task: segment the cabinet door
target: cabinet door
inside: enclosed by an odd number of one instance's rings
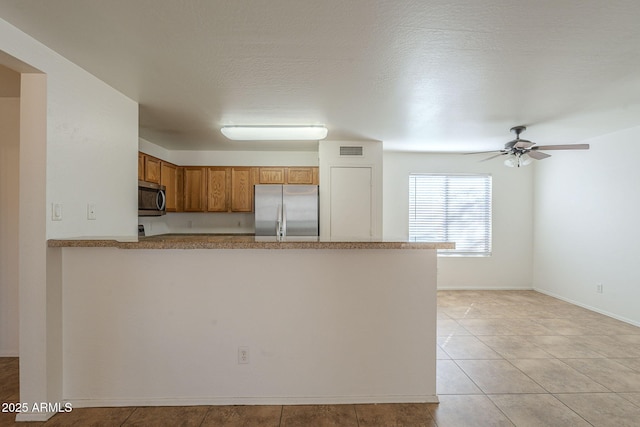
[[[259,184],[285,184],[285,167],[259,167]]]
[[[145,156],[145,181],[160,184],[161,176],[161,161],[155,157]]]
[[[312,167],[288,167],[287,170],[287,184],[299,184],[310,185],[314,184],[314,172]]]
[[[201,212],[206,211],[207,203],[207,189],[206,168],[202,167],[185,167],[183,181],[184,179],[184,211],[189,212]]]
[[[176,171],[176,186],[177,190],[176,197],[176,212],[184,212],[184,167],[177,166]]]
[[[236,212],[251,212],[253,209],[253,191],[252,172],[252,168],[246,167],[235,167],[231,169],[231,211]]]
[[[161,163],[161,184],[166,187],[166,210],[169,212],[175,212],[179,211],[179,201],[178,170],[177,166],[163,161]]]
[[[138,180],[143,181],[144,181],[145,177],[145,158],[146,156],[142,153],[138,152]]]
[[[228,192],[229,168],[219,167],[209,167],[207,170],[207,184],[208,188],[207,195],[207,210],[211,212],[227,212],[229,204],[228,201],[229,197]]]

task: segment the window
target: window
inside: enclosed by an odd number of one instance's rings
[[[456,250],[440,250],[438,255],[491,256],[491,200],[492,180],[490,175],[434,174],[410,174],[409,203],[409,237],[410,241],[456,242]]]

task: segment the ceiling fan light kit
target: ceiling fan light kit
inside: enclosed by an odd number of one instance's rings
[[[525,126],[515,126],[510,129],[516,135],[516,139],[506,143],[503,149],[499,150],[487,151],[480,153],[498,153],[480,161],[485,161],[505,155],[508,156],[504,163],[507,167],[520,167],[530,164],[535,160],[541,160],[552,156],[537,150],[566,150],[589,149],[589,144],[548,145],[544,146],[537,146],[536,143],[520,138],[520,134],[527,129]],[[469,154],[480,154],[478,153],[466,153]]]
[[[321,140],[326,138],[328,131],[326,127],[322,125],[308,125],[302,126],[296,125],[274,126],[255,126],[225,126],[221,128],[221,131],[228,139],[242,141],[291,141],[314,140]]]
[[[510,155],[504,162],[505,165],[509,167],[515,167],[526,166],[532,163],[533,159],[526,153],[521,155]]]

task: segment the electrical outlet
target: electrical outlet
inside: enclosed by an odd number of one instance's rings
[[[238,364],[248,364],[249,362],[249,348],[247,347],[238,347]]]
[[[90,220],[96,220],[96,204],[94,203],[88,203],[87,206],[87,219]]]
[[[596,292],[600,294],[604,293],[603,292],[603,284],[601,283],[597,283],[596,286]]]

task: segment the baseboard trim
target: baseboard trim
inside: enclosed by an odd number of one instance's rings
[[[329,396],[307,397],[222,397],[200,398],[152,398],[148,399],[142,398],[120,399],[64,399],[72,404],[73,408],[92,407],[119,407],[142,406],[201,406],[244,405],[299,405],[346,404],[405,403],[439,403],[438,395],[392,395],[388,396]]]
[[[615,314],[610,312],[593,307],[571,299],[556,294],[539,288],[533,288],[533,290],[541,293],[558,299],[572,304],[598,313],[629,324],[640,327],[640,322],[635,321]]]
[[[17,413],[15,420],[17,422],[45,422],[51,418],[55,414],[52,412],[39,413],[35,412],[31,412],[27,413]]]
[[[0,351],[0,357],[19,357],[19,353],[16,351],[12,351],[8,350],[10,351]]]
[[[481,286],[483,287],[465,286],[450,286],[452,287],[444,286],[438,286],[437,289],[439,291],[452,291],[456,290],[467,291],[512,291],[510,290],[519,291],[525,291],[536,290],[532,287],[489,287]]]

